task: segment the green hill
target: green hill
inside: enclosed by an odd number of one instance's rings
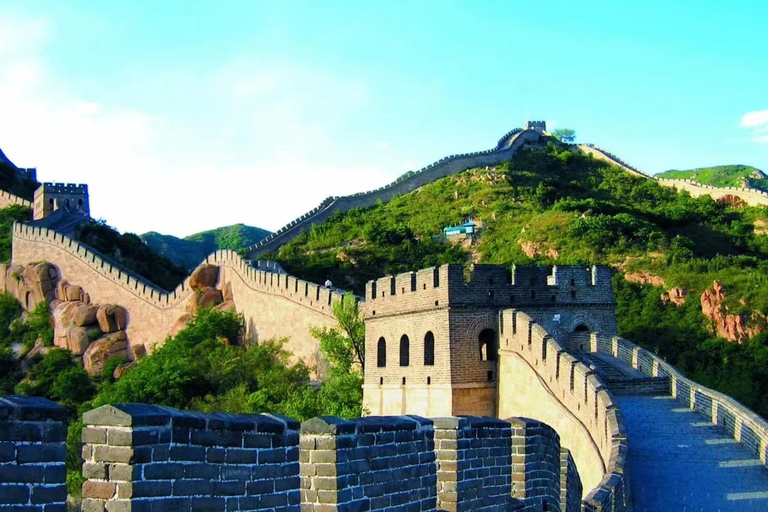
[[[242,224],[236,224],[198,233],[188,236],[182,239],[171,235],[165,235],[155,232],[150,232],[140,235],[141,238],[150,248],[168,258],[175,263],[187,269],[195,268],[208,254],[220,249],[231,249],[236,250],[249,246],[270,234],[267,230]]]
[[[768,190],[768,177],[760,170],[750,166],[742,165],[724,165],[719,166],[689,170],[670,170],[657,174],[656,177],[671,179],[688,179],[703,184],[719,187],[739,187],[746,186],[763,190]]]
[[[609,264],[617,271],[614,285],[621,334],[670,360],[695,380],[736,397],[764,415],[768,415],[768,336],[764,333],[741,345],[716,338],[701,310],[699,296],[717,278],[726,288],[728,314],[743,314],[747,324],[765,328],[768,303],[768,211],[756,208],[732,209],[707,197],[693,198],[558,145],[549,145],[519,152],[513,160],[492,170],[474,169],[435,182],[384,204],[335,215],[269,255],[280,262],[289,273],[321,283],[328,277],[336,284],[362,293],[367,279],[444,263],[551,264]],[[470,245],[452,245],[440,238],[444,226],[456,225],[471,216],[488,224],[476,242]],[[673,287],[685,288],[689,295],[684,305],[663,304],[659,295]],[[624,277],[631,274],[654,276],[664,281],[663,287],[631,283]]]

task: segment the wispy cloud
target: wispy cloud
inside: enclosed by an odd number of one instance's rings
[[[757,142],[762,143],[768,143],[768,110],[761,110],[748,112],[742,116],[740,124],[741,127],[750,129],[752,139]]]

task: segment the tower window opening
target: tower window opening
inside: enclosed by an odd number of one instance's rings
[[[425,336],[424,341],[424,366],[434,366],[435,354],[435,341],[433,333],[430,331],[428,331]]]
[[[492,329],[485,329],[480,332],[478,339],[481,361],[496,361],[497,355],[497,339],[496,332]]]
[[[380,337],[377,344],[377,367],[381,368],[386,367],[386,341],[384,337]]]
[[[400,366],[405,367],[409,366],[410,357],[409,356],[410,343],[407,335],[403,335],[400,340]]]

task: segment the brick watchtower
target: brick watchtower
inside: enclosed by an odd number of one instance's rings
[[[555,267],[517,266],[510,269],[500,265],[474,265],[466,282],[462,265],[445,265],[383,278],[367,283],[364,316],[366,327],[366,360],[364,394],[364,407],[373,415],[417,414],[426,416],[475,415],[494,416],[496,412],[499,311],[511,308],[523,310],[558,338],[566,338],[574,331],[600,331],[607,334],[615,334],[614,302],[609,269],[604,267]]]
[[[87,185],[80,184],[45,183],[35,191],[34,198],[34,220],[39,220],[47,217],[57,210],[63,209],[71,213],[77,213],[86,215],[90,214],[89,206],[88,189]]]

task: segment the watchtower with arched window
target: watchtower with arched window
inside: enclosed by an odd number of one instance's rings
[[[64,210],[70,213],[86,215],[90,215],[88,189],[87,185],[81,184],[44,183],[35,191],[34,198],[34,205],[33,220],[40,220],[49,216],[58,210]]]
[[[582,323],[605,334],[615,334],[614,306],[610,270],[606,268],[581,266],[567,267],[474,265],[467,276],[462,265],[445,265],[381,278],[368,283],[363,311],[366,325],[366,352],[375,356],[366,359],[364,391],[364,407],[373,415],[416,414],[429,417],[457,415],[496,415],[499,338],[504,329],[499,313],[510,308],[523,310],[556,337],[570,335],[576,325]]]

